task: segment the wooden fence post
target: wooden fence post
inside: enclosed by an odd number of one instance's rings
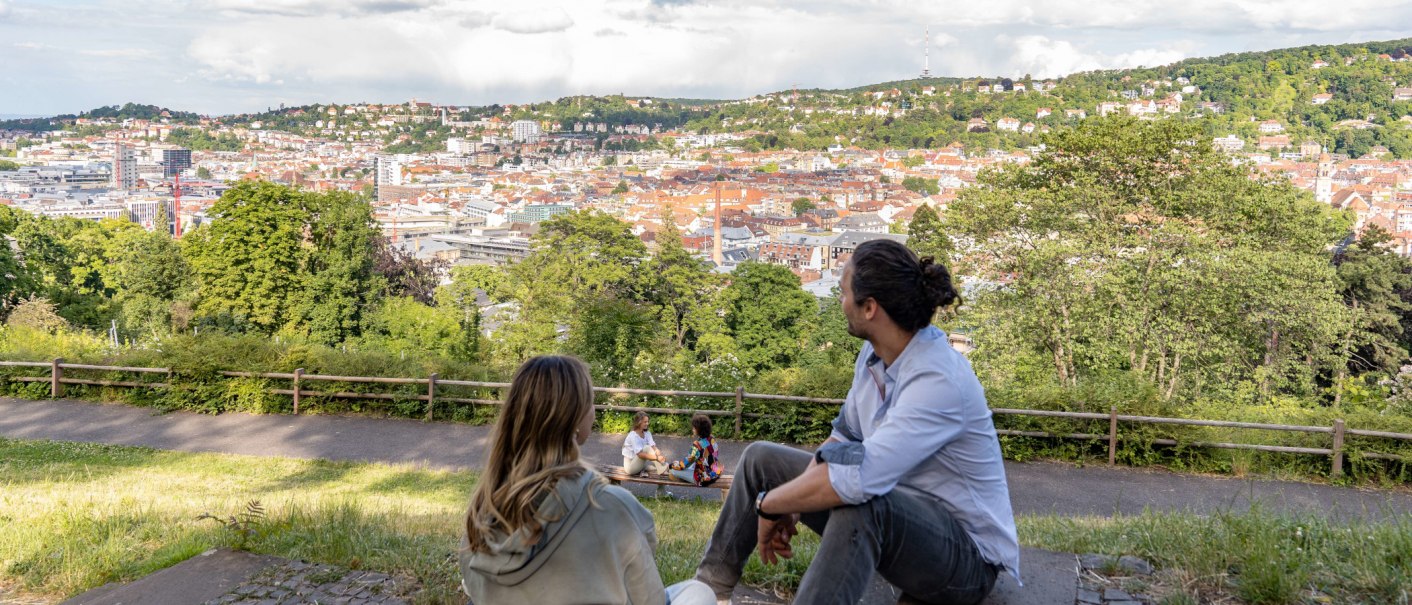
[[[735,403],[734,432],[732,436],[733,439],[739,439],[742,431],[744,389],[743,385],[736,388]]]
[[[438,373],[431,373],[428,382],[427,405],[426,421],[431,421],[433,418],[433,407],[436,390],[436,385],[438,377]]]
[[[1108,463],[1115,466],[1116,460],[1117,436],[1117,411],[1116,406],[1110,406],[1110,423],[1108,439]]]
[[[301,385],[304,372],[304,368],[297,368],[294,372],[294,376],[292,380],[293,396],[293,414],[298,416],[299,412],[301,399]]]
[[[1342,476],[1342,469],[1344,456],[1343,452],[1345,432],[1345,423],[1343,419],[1335,419],[1333,427],[1333,435],[1332,458],[1331,477],[1337,478]]]
[[[54,358],[51,365],[51,397],[57,399],[63,395],[63,383],[61,382],[63,375],[63,370],[61,365],[64,361],[63,358]]]

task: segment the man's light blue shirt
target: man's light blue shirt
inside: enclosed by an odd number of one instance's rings
[[[843,443],[824,446],[821,455],[829,465],[830,483],[841,499],[850,504],[858,504],[896,489],[930,497],[946,508],[968,533],[987,562],[1004,566],[1019,580],[1019,547],[1001,451],[984,392],[968,360],[951,347],[945,333],[931,325],[917,332],[902,353],[887,368],[870,343],[865,343],[855,365],[854,380],[830,436]]]

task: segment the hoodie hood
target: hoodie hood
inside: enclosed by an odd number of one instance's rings
[[[495,530],[487,541],[489,547],[488,552],[478,552],[465,549],[461,550],[461,561],[463,568],[475,571],[487,580],[504,586],[514,586],[531,577],[563,543],[590,506],[588,493],[596,473],[586,469],[577,476],[560,479],[553,490],[545,495],[537,510],[538,519],[556,519],[544,525],[538,537],[531,536],[524,527],[509,534]]]

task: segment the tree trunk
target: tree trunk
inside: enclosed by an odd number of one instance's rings
[[[1169,384],[1164,396],[1164,399],[1171,399],[1172,396],[1177,386],[1178,382],[1179,369],[1182,361],[1182,355],[1179,351],[1174,357]]]
[[[1279,335],[1278,328],[1272,328],[1270,336],[1267,340],[1263,367],[1267,370],[1261,377],[1260,382],[1261,395],[1268,395],[1269,387],[1269,375],[1273,368],[1276,352],[1279,345]]]

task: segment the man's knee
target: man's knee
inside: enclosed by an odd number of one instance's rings
[[[797,451],[792,448],[771,442],[758,441],[749,444],[742,453],[739,465],[740,472],[745,473],[759,474],[777,465],[788,452]]]
[[[873,523],[876,513],[876,509],[880,504],[880,498],[874,498],[859,504],[853,505],[846,504],[829,510],[829,524],[833,525],[836,523],[843,526],[859,526]]]

